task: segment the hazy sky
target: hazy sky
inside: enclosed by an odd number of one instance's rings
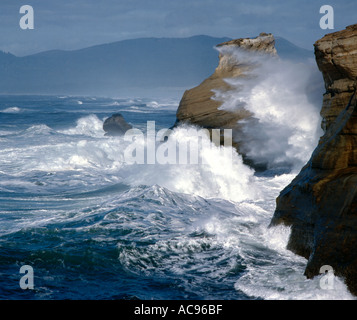
[[[327,33],[343,29],[348,25],[357,23],[357,17],[356,0],[337,0],[333,1],[307,0],[252,0],[246,1],[232,0],[74,0],[0,0],[0,50],[7,51],[20,56],[52,49],[62,49],[69,50],[82,48],[93,45],[140,37],[184,37],[201,34],[216,36],[225,36],[234,38],[247,37],[255,37],[261,32],[270,32],[277,36],[283,37],[304,48],[313,49],[313,43]],[[21,15],[18,11],[22,5],[31,5],[34,10],[34,30],[22,30],[19,25]],[[326,4],[331,5],[334,9],[334,30],[322,30],[319,26],[320,19],[323,15],[319,13],[320,7]]]

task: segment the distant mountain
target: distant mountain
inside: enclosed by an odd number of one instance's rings
[[[278,53],[281,58],[287,59],[303,61],[310,59],[316,60],[315,59],[315,58],[313,50],[309,50],[299,47],[285,39],[281,37],[275,37],[275,46]]]
[[[106,44],[98,45],[74,51],[53,50],[23,57],[17,57],[11,54],[0,52],[0,93],[17,94],[52,94],[125,96],[134,94],[143,95],[160,90],[165,93],[179,91],[179,96],[186,89],[196,85],[213,73],[218,63],[218,54],[213,46],[232,39],[226,37],[218,38],[202,35],[186,38],[146,38],[127,40]],[[298,57],[311,55],[313,58],[313,53],[295,46],[284,38],[277,38],[277,50],[281,57]]]

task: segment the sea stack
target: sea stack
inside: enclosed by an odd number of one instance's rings
[[[219,50],[219,63],[213,74],[196,87],[185,91],[179,105],[176,115],[176,125],[183,123],[188,123],[209,129],[237,129],[237,122],[251,116],[251,113],[243,108],[234,112],[219,109],[223,102],[215,97],[215,91],[227,91],[232,88],[225,80],[240,77],[246,77],[255,66],[247,64],[246,61],[237,61],[237,57],[233,53],[238,48],[244,51],[266,54],[270,56],[277,56],[277,52],[275,48],[275,40],[272,34],[262,33],[257,38],[242,38],[229,41],[219,44],[215,47]]]
[[[344,30],[328,34],[315,43],[315,55],[317,64],[324,78],[326,92],[323,97],[321,113],[324,133],[310,159],[295,179],[282,191],[277,199],[276,209],[270,225],[284,224],[292,227],[288,245],[288,249],[308,259],[305,275],[309,278],[319,275],[321,267],[327,265],[333,267],[335,275],[342,277],[352,294],[357,295],[357,140],[357,99],[356,95],[357,77],[357,24],[348,27]]]

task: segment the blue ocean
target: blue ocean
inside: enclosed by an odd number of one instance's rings
[[[1,95],[0,100],[0,299],[12,300],[17,299],[45,300],[86,299],[209,300],[241,300],[264,299],[274,300],[303,299],[352,299],[342,280],[336,277],[333,290],[322,289],[320,283],[321,277],[308,279],[303,275],[307,260],[285,249],[290,231],[288,227],[268,227],[275,208],[275,201],[280,192],[295,176],[297,172],[274,168],[261,172],[256,172],[243,163],[241,155],[234,150],[231,165],[227,165],[219,147],[201,151],[208,160],[205,164],[130,164],[125,161],[124,152],[128,144],[123,137],[105,136],[103,121],[115,113],[121,113],[133,127],[145,132],[148,121],[155,121],[156,131],[173,126],[179,101],[174,99],[116,98],[62,96],[11,96]],[[24,290],[20,285],[20,268],[25,265],[33,268],[33,288]],[[187,127],[176,127],[169,139],[187,139]]]

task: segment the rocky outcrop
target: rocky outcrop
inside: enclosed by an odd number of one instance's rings
[[[223,129],[227,128],[233,129],[237,126],[237,122],[252,115],[243,108],[235,112],[233,112],[217,109],[224,103],[214,97],[216,90],[225,91],[231,89],[230,85],[224,80],[227,79],[246,76],[253,66],[237,60],[233,53],[234,50],[226,50],[232,48],[239,48],[247,52],[251,51],[269,54],[270,55],[278,55],[274,46],[275,41],[273,35],[263,33],[254,39],[246,38],[236,39],[216,45],[220,52],[219,57],[219,64],[214,73],[199,85],[189,90],[186,90],[180,102],[176,116],[177,120],[175,125],[186,122],[210,129],[216,128]]]
[[[126,122],[123,116],[119,113],[117,113],[106,119],[103,124],[103,130],[107,133],[104,135],[109,136],[117,136],[124,135],[126,131],[132,128],[132,126]]]
[[[353,294],[357,295],[357,144],[357,99],[356,95],[357,73],[357,25],[352,25],[341,31],[326,35],[315,43],[315,54],[317,63],[325,82],[326,92],[323,97],[321,114],[323,119],[322,126],[324,133],[310,159],[298,175],[280,194],[277,200],[276,210],[270,225],[284,224],[292,227],[288,245],[288,249],[308,259],[305,274],[309,279],[317,275],[323,265],[330,265],[334,270],[335,274],[344,278],[349,289]]]
[[[345,30],[327,35],[315,43],[315,50],[316,60],[319,68],[322,73],[325,82],[326,92],[323,99],[323,104],[321,114],[324,120],[323,125],[323,129],[327,129],[330,124],[333,123],[336,118],[346,106],[351,96],[351,94],[355,89],[357,70],[357,24],[346,28]]]

